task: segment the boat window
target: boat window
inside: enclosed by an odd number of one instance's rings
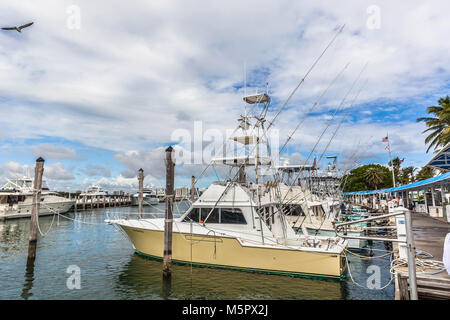
[[[270,208],[271,207],[268,206],[264,207],[264,219],[265,223],[268,223],[270,218]]]
[[[303,216],[304,214],[302,209],[300,205],[291,205],[290,207],[289,205],[288,215],[295,216]]]
[[[213,208],[201,208],[201,216],[200,221],[205,221],[205,220],[209,213],[211,212],[208,218],[206,221],[206,223],[220,223],[219,214],[219,208],[215,208],[213,209],[212,213],[211,210]]]
[[[8,196],[8,198],[7,202],[10,204],[14,204],[18,202],[18,197],[13,195],[9,195],[11,196]]]
[[[8,203],[8,195],[0,195],[0,204],[4,204]]]
[[[194,222],[199,222],[199,215],[200,211],[199,208],[193,208],[189,213],[183,220],[183,222],[190,222],[192,220]]]
[[[221,223],[230,224],[246,224],[246,221],[241,210],[236,208],[221,208]]]

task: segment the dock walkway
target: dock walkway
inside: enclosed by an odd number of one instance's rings
[[[434,260],[442,261],[443,255],[443,248],[446,235],[450,232],[450,223],[431,217],[424,213],[412,212],[412,225],[414,237],[414,244],[416,249],[424,251],[432,255]],[[421,273],[417,270],[417,283],[419,299],[450,299],[450,277],[445,270],[433,275]],[[406,267],[405,270],[398,272],[396,281],[395,296],[396,300],[403,300],[409,298],[407,287],[408,285],[408,273]]]

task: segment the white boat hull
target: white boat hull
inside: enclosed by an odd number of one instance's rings
[[[45,202],[44,205],[41,204],[39,212],[39,216],[53,215],[57,212],[61,214],[68,212],[72,208],[75,203],[75,200],[68,200],[66,201],[53,202],[49,203]],[[7,207],[0,211],[0,220],[12,219],[19,218],[31,218],[32,204],[19,204],[11,209],[7,208]]]

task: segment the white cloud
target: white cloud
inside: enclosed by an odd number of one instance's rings
[[[34,177],[34,166],[28,165],[24,165],[14,161],[8,161],[0,166],[0,180],[4,181],[11,178],[20,178],[26,176],[30,177]],[[66,169],[65,169],[63,164],[59,162],[50,164],[46,163],[44,165],[44,170],[43,179],[49,180],[50,183],[55,182],[62,180],[71,180],[75,177]]]
[[[46,159],[50,158],[51,159],[82,159],[76,152],[73,148],[51,145],[53,144],[40,144],[32,147],[32,151],[35,156],[40,156]]]
[[[48,164],[44,166],[44,177],[53,180],[70,180],[74,179],[74,177],[70,172],[65,169],[62,163],[58,162],[53,164]]]
[[[115,159],[124,165],[123,177],[130,180],[142,166],[151,179],[161,179],[165,168],[157,146],[168,145],[174,129],[182,128],[192,131],[193,121],[203,119],[205,126],[223,131],[235,125],[235,120],[243,111],[242,95],[245,63],[247,70],[248,93],[263,89],[267,80],[275,102],[270,118],[333,36],[337,26],[346,23],[346,28],[306,80],[276,124],[281,137],[285,137],[312,102],[344,65],[350,61],[350,67],[317,107],[316,111],[325,112],[337,105],[365,62],[370,61],[364,76],[368,82],[357,103],[374,103],[381,99],[390,103],[413,101],[423,105],[422,112],[441,95],[440,89],[448,84],[450,69],[447,63],[450,44],[447,40],[450,29],[450,21],[445,13],[450,9],[448,1],[409,1],[407,5],[391,1],[377,1],[381,11],[381,29],[371,30],[366,27],[368,1],[348,1],[338,6],[329,1],[249,1],[205,2],[167,1],[161,2],[135,1],[128,3],[105,1],[85,2],[81,3],[81,30],[66,29],[66,3],[52,0],[40,1],[23,0],[0,5],[1,23],[14,25],[31,19],[36,23],[22,34],[0,32],[0,95],[6,99],[0,101],[0,108],[7,110],[7,115],[0,118],[3,138],[32,138],[48,136],[78,141],[86,145],[119,152]],[[330,147],[330,152],[351,150],[358,139],[364,147],[371,148],[366,155],[385,152],[382,145],[370,143],[388,130],[392,137],[392,149],[401,152],[423,153],[425,149],[421,133],[423,126],[397,115],[400,121],[382,124],[363,120],[344,125]],[[312,150],[329,114],[318,117],[310,117],[294,138],[290,151]],[[70,148],[40,145],[34,149],[56,159],[75,159],[76,153]],[[325,147],[327,135],[315,151]]]
[[[111,176],[111,172],[109,168],[103,166],[91,164],[89,164],[84,168],[80,170],[88,176],[98,176],[109,177]]]

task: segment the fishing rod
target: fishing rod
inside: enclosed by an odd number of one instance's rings
[[[308,70],[294,89],[288,97],[273,119],[269,122],[269,126],[265,130],[268,131],[275,121],[279,115],[286,106],[292,97],[301,85],[306,79],[313,69],[336,39],[340,33],[342,33],[343,30],[345,26],[345,23],[338,31],[334,36],[332,39],[310,67]],[[194,181],[194,184],[198,182],[198,181],[203,175],[206,171],[211,165],[211,161],[201,173],[199,177]],[[260,117],[267,108],[266,106],[262,111],[260,115]],[[226,143],[225,141],[222,145],[222,149]],[[253,152],[255,146],[252,151]]]
[[[315,150],[326,131],[329,127],[333,121],[336,115],[339,111],[344,103],[348,95],[352,90],[355,85],[359,79],[361,75],[367,66],[367,62],[360,72],[350,88],[345,95],[339,106],[336,109],[332,116],[332,117],[325,128],[322,132],[318,139],[313,148],[306,159],[305,160],[302,167],[300,168],[299,173],[296,178],[297,179],[300,174],[304,168],[304,167]]]
[[[347,68],[349,66],[350,62],[344,66],[344,67],[336,76],[314,102],[313,104],[297,125],[288,137],[287,139],[280,150],[279,149],[279,154],[281,154],[286,146],[292,138],[295,133],[302,124],[307,117],[314,109],[326,93],[334,84]]]
[[[365,86],[367,84],[368,80],[366,78],[366,80],[361,87],[355,96],[347,112],[345,112],[343,117],[339,123],[336,129],[329,140],[327,145],[320,156],[318,161],[319,163],[327,150],[332,140],[333,140],[337,133],[340,128],[340,127],[347,116],[350,112],[352,107],[353,107],[354,103],[358,97],[362,90]]]
[[[295,181],[296,181],[302,172],[306,163],[309,159],[314,151],[328,128],[331,124],[338,111],[340,110],[346,99],[349,94],[353,89],[353,88],[366,68],[367,67],[367,63],[366,63],[361,70],[358,75],[354,82],[352,84],[350,88],[345,95],[343,99],[338,107],[335,111],[333,115],[328,124],[322,132],[313,148],[308,156],[305,160],[303,165],[299,170],[299,172],[294,180]],[[282,200],[281,199],[280,204],[282,207],[284,201],[285,201],[289,193],[286,193],[286,194]],[[302,222],[302,223],[306,220],[303,220]]]
[[[335,40],[338,36],[343,30],[345,26],[345,23],[338,31],[326,47],[312,65],[303,77],[295,88],[288,97],[287,99],[276,114],[273,119],[269,122],[269,126],[267,128],[268,131],[272,125],[279,115],[283,110],[286,106],[292,97],[300,86],[304,82],[306,78],[315,66],[325,53]]]

